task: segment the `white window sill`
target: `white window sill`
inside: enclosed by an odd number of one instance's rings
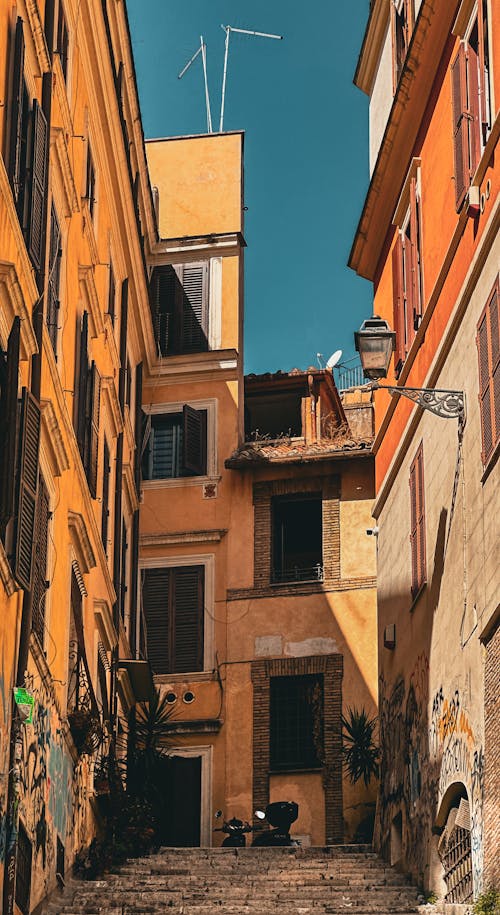
[[[198,486],[202,486],[206,484],[216,484],[221,481],[221,476],[208,476],[183,477],[148,480],[143,480],[141,486],[143,490],[169,489],[174,488]]]

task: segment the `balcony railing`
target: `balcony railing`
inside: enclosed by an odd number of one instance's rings
[[[278,569],[273,569],[272,574],[272,583],[277,584],[299,582],[323,582],[324,578],[324,571],[322,563],[318,563],[311,567],[294,566]]]

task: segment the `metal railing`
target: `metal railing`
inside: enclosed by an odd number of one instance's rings
[[[340,392],[351,388],[364,386],[367,383],[361,365],[357,365],[338,372],[337,379],[337,387]]]
[[[324,579],[324,570],[321,563],[318,563],[311,567],[306,567],[296,566],[272,570],[272,583],[276,584],[298,582],[322,582]]]

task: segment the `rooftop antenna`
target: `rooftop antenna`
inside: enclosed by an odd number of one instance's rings
[[[332,370],[336,366],[339,364],[342,356],[342,350],[339,349],[332,354],[326,363],[326,367]]]
[[[220,27],[226,32],[224,62],[222,88],[220,119],[219,132],[223,131],[224,110],[227,75],[227,69],[229,46],[229,40],[231,32],[248,35],[252,36],[278,40],[282,40],[284,36],[232,27],[228,25]]]
[[[201,54],[203,66],[206,108],[207,122],[207,130],[209,134],[213,132],[210,102],[207,73],[206,58],[206,46],[203,39],[203,36],[200,36],[200,46],[182,70],[178,75],[178,79],[181,79],[198,56]]]

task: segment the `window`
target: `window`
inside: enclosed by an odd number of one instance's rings
[[[87,141],[86,179],[85,182],[85,193],[84,195],[88,203],[88,207],[91,218],[94,219],[95,207],[96,177],[95,170],[91,148],[90,141]]]
[[[423,464],[423,446],[421,442],[411,466],[409,483],[410,488],[411,526],[410,534],[411,556],[411,589],[412,597],[415,597],[426,580],[426,554],[425,531],[425,510]]]
[[[9,336],[6,353],[0,352],[0,533],[2,540],[6,541],[6,529],[14,514],[15,498],[15,468],[17,448],[17,440],[16,431],[18,407],[18,381],[20,346],[20,317],[15,317]]]
[[[108,300],[107,311],[110,317],[114,326],[115,318],[115,309],[116,289],[116,285],[114,272],[112,264],[110,260],[109,271]]]
[[[49,494],[43,476],[39,473],[36,514],[34,543],[32,597],[33,602],[32,619],[32,630],[37,636],[41,646],[44,647],[45,627],[45,608],[46,594],[48,586],[47,575],[48,531],[50,520],[50,511]]]
[[[142,469],[144,479],[148,480],[205,475],[207,471],[207,411],[194,409],[188,405],[184,405],[182,413],[150,414],[146,417],[145,440]]]
[[[122,519],[121,552],[121,566],[120,589],[120,614],[122,622],[125,625],[127,591],[128,591],[127,583],[128,579],[127,559],[128,555],[128,531],[124,520]]]
[[[284,676],[272,677],[270,681],[270,768],[275,771],[320,768],[323,754],[323,677],[320,673],[300,676]]]
[[[499,328],[500,324],[499,315],[500,280],[498,276],[479,322],[477,332],[477,341],[479,364],[479,396],[482,437],[482,462],[486,465],[500,440],[500,351]]]
[[[394,90],[396,90],[405,62],[414,26],[414,0],[392,0],[391,14],[392,20],[393,62],[393,74]]]
[[[99,372],[94,361],[89,364],[88,351],[88,313],[84,312],[81,321],[81,329],[77,336],[79,344],[77,375],[75,380],[76,402],[75,422],[78,445],[89,487],[92,498],[96,498],[97,486],[98,452],[100,405],[100,395],[101,381]]]
[[[8,172],[14,199],[21,222],[23,224],[23,202],[26,172],[26,163],[28,139],[28,120],[29,100],[24,78],[24,56],[25,50],[22,18],[18,18],[16,26],[14,41],[14,54],[11,101],[10,106],[10,127]]]
[[[460,44],[459,50],[451,66],[454,156],[456,209],[460,210],[478,165],[492,125],[491,93],[489,51],[489,31],[487,9],[487,0],[479,0],[477,10],[471,22],[465,38]]]
[[[392,253],[393,297],[394,325],[396,333],[395,372],[399,374],[420,323],[423,311],[423,293],[421,251],[421,212],[418,182],[419,176],[418,168],[414,163],[396,215],[397,225],[396,238]],[[401,205],[406,202],[407,206],[403,210]]]
[[[109,518],[110,512],[109,507],[110,485],[110,476],[111,472],[109,448],[105,439],[104,441],[103,472],[102,497],[101,535],[105,553],[107,554],[108,548],[108,536]]]
[[[57,38],[56,52],[59,56],[61,67],[65,81],[67,81],[68,69],[69,36],[66,19],[63,6],[61,0],[59,0],[56,40]]]
[[[205,570],[204,566],[181,566],[144,569],[142,575],[142,599],[147,635],[147,656],[155,674],[203,671],[204,661],[204,608]]]
[[[285,497],[277,496],[272,498],[273,564],[272,579],[274,583],[293,581],[323,580],[322,535],[322,502],[321,493],[309,493]]]
[[[153,270],[150,287],[150,299],[154,329],[160,355],[164,356],[176,354],[208,351],[208,330],[209,302],[208,289],[209,266],[208,262],[179,265],[164,265]]]
[[[60,269],[62,253],[61,244],[61,235],[60,226],[54,204],[52,204],[51,213],[49,258],[48,269],[48,282],[46,319],[48,331],[55,355],[57,351],[58,324],[60,301],[59,302],[60,287]]]

